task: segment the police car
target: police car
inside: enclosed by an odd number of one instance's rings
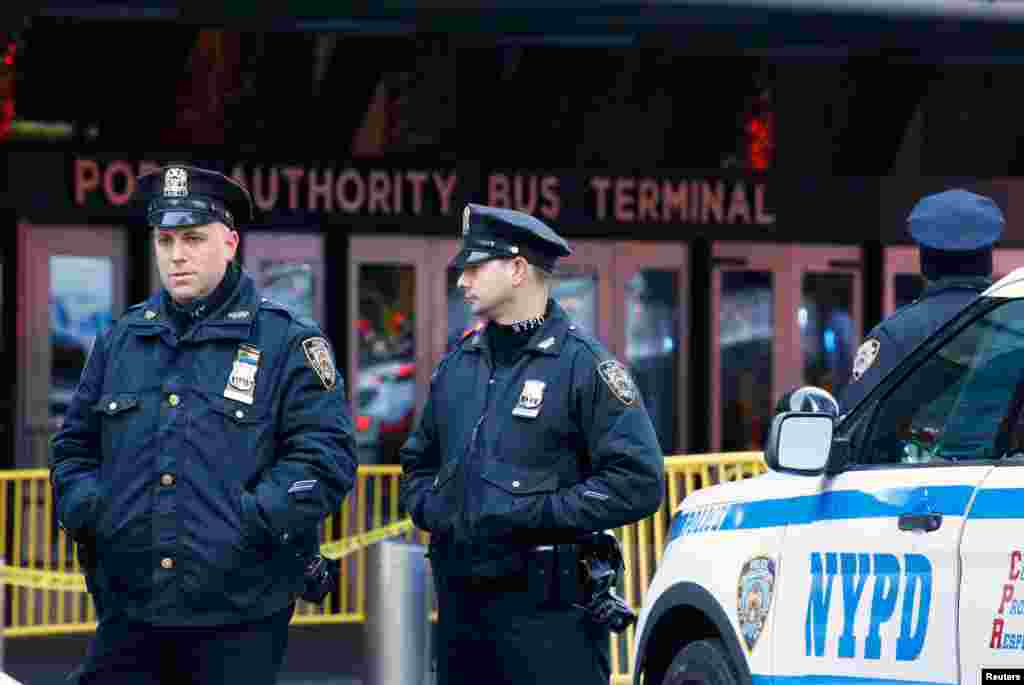
[[[841,418],[828,411],[789,412],[776,416],[764,452],[769,471],[758,477],[697,490],[683,501],[674,517],[663,559],[649,589],[637,625],[633,669],[635,684],[880,684],[1024,682],[1024,269],[1018,269],[992,286],[887,375],[873,391]]]

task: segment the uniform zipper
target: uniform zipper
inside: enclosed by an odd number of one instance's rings
[[[496,367],[491,365],[486,391],[484,408],[483,412],[476,422],[472,431],[466,455],[465,472],[463,496],[463,524],[471,540],[473,536],[473,528],[470,523],[470,515],[477,503],[475,499],[471,499],[471,494],[475,486],[481,483],[481,477],[476,465],[480,460],[475,458],[478,447],[477,442],[479,438],[480,430],[489,412]]]

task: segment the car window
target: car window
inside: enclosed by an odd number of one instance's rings
[[[974,321],[943,345],[880,401],[857,461],[866,464],[890,464],[951,462],[1005,458],[1018,452],[1024,457],[1024,356],[1024,300],[1011,300]]]

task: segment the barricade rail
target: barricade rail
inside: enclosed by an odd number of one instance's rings
[[[57,523],[47,469],[0,470],[0,537],[0,557],[7,562],[0,569],[0,580],[6,587],[6,614],[3,624],[4,637],[40,636],[93,631],[97,615],[86,589],[74,545]],[[293,624],[362,623],[366,615],[366,547],[383,539],[394,537],[425,543],[429,536],[415,529],[399,509],[399,481],[401,470],[399,465],[360,465],[354,491],[340,510],[325,520],[321,532],[323,554],[342,561],[338,586],[321,606],[298,601]],[[684,497],[696,489],[717,483],[753,477],[766,470],[761,451],[674,456],[665,458],[667,490],[662,506],[653,516],[615,531],[622,545],[626,569],[618,587],[623,597],[634,608],[640,607],[663,553],[672,514]],[[613,683],[627,683],[634,639],[634,626],[611,639]]]

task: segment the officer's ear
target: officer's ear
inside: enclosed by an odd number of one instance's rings
[[[531,267],[524,257],[518,256],[509,260],[513,285],[517,287],[521,285],[527,281],[530,275]]]
[[[228,251],[228,257],[229,261],[233,260],[236,256],[240,240],[239,235],[237,231],[221,223],[224,238]]]

